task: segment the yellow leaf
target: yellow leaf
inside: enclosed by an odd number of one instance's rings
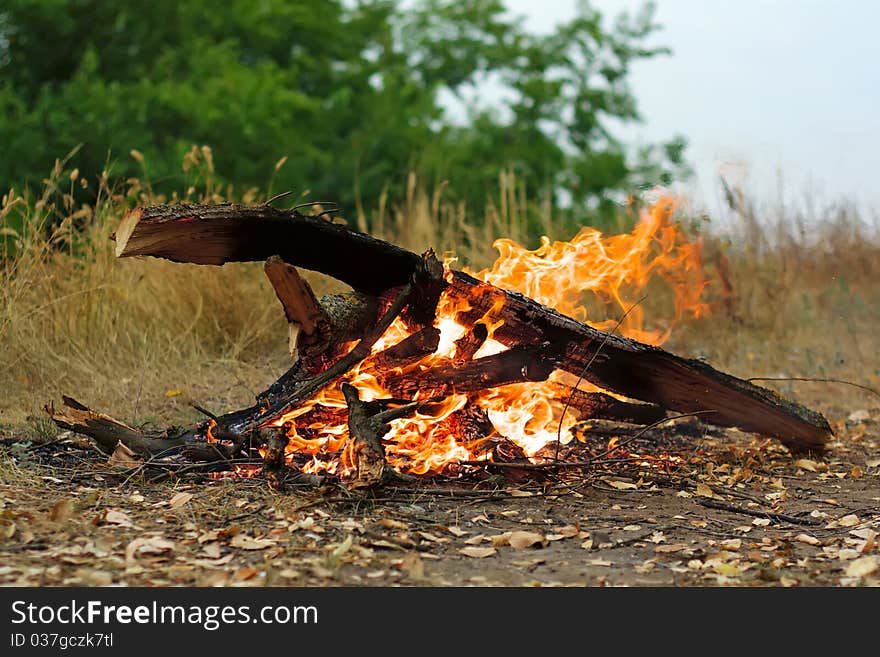
[[[736,539],[730,539],[721,541],[721,546],[726,550],[739,550],[742,545],[742,540],[738,538]]]
[[[545,541],[543,534],[525,531],[513,531],[509,538],[509,544],[516,549],[524,549],[539,544],[543,545]]]
[[[497,550],[493,547],[467,547],[459,549],[460,553],[473,558],[485,558],[497,554]]]
[[[730,563],[718,563],[713,565],[713,569],[718,573],[722,575],[729,576],[736,576],[741,573],[741,569],[737,565]]]
[[[183,391],[179,389],[170,389],[165,391],[164,395],[167,399],[168,398],[174,397],[183,394]]]

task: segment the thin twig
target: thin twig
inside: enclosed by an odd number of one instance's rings
[[[605,333],[604,337],[598,348],[579,374],[577,380],[570,393],[563,408],[558,425],[554,457],[557,461],[561,444],[561,434],[564,418],[573,398],[578,386],[593,363],[612,335],[619,327],[628,314],[638,305],[647,298],[647,294],[631,305],[620,317],[611,331]]]
[[[756,517],[769,519],[792,524],[815,526],[822,525],[821,521],[811,518],[803,518],[781,513],[770,512],[745,508],[736,505],[714,500],[709,498],[705,499],[696,500],[700,505],[705,507],[729,511],[735,513]]]
[[[834,383],[848,385],[866,391],[880,398],[880,391],[870,387],[860,384],[845,380],[830,378],[798,377],[751,377],[745,380],[750,382],[757,381],[794,381],[809,382]]]

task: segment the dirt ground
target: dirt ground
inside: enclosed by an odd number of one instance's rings
[[[612,453],[585,468],[556,472],[475,469],[456,478],[439,478],[389,487],[359,498],[337,487],[272,492],[262,478],[213,479],[198,475],[149,483],[155,472],[120,470],[81,438],[66,433],[41,441],[7,433],[0,446],[0,585],[298,586],[875,586],[880,584],[880,406],[857,409],[825,410],[837,434],[824,457],[797,458],[774,442],[734,431],[719,431],[688,421],[655,430],[627,445],[628,454]],[[600,454],[610,438],[585,432],[585,446]]]

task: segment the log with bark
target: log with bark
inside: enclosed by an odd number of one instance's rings
[[[704,413],[704,421],[777,438],[794,452],[822,451],[832,431],[824,417],[769,390],[717,370],[703,361],[683,358],[662,349],[603,332],[565,316],[518,293],[498,288],[459,271],[452,271],[443,282],[420,286],[421,306],[407,313],[424,322],[430,317],[429,300],[436,299],[437,288],[445,287],[444,293],[466,302],[470,309],[456,315],[459,322],[473,329],[495,304],[499,307],[495,320],[504,320],[492,338],[513,348],[552,344],[557,366],[606,390],[671,411]],[[294,210],[280,210],[267,206],[248,207],[225,204],[158,206],[136,209],[125,216],[116,233],[117,256],[157,256],[180,262],[218,265],[232,261],[265,260],[275,254],[289,264],[326,273],[362,292],[376,296],[411,282],[422,258],[415,253],[324,219],[305,216]],[[303,399],[303,393],[288,393],[286,402],[275,401],[273,412]]]

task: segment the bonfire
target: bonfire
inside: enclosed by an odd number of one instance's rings
[[[58,425],[90,436],[104,452],[133,461],[163,458],[210,464],[213,471],[240,476],[265,475],[274,488],[289,482],[338,482],[350,489],[371,489],[397,477],[459,476],[484,468],[559,469],[576,466],[589,456],[578,429],[600,420],[648,428],[688,415],[715,426],[734,427],[777,439],[794,452],[821,452],[831,432],[823,416],[756,385],[721,372],[702,361],[680,357],[661,348],[677,320],[707,314],[700,241],[689,237],[675,221],[676,200],[664,196],[642,211],[633,232],[609,237],[585,227],[570,242],[543,241],[532,251],[504,238],[494,243],[500,255],[492,267],[479,271],[456,269],[454,257],[441,262],[430,248],[420,256],[320,216],[264,205],[248,207],[229,204],[157,206],[134,209],[123,218],[115,234],[117,257],[150,256],[205,265],[261,260],[290,326],[288,338],[293,366],[256,398],[254,406],[219,415],[201,408],[207,419],[188,429],[149,435],[66,397],[64,409],[46,408]],[[674,295],[674,321],[659,330],[646,330],[641,295],[652,277],[663,280]],[[353,292],[317,298],[297,268],[323,272],[349,285]],[[592,318],[588,302],[611,311],[610,318]]]

